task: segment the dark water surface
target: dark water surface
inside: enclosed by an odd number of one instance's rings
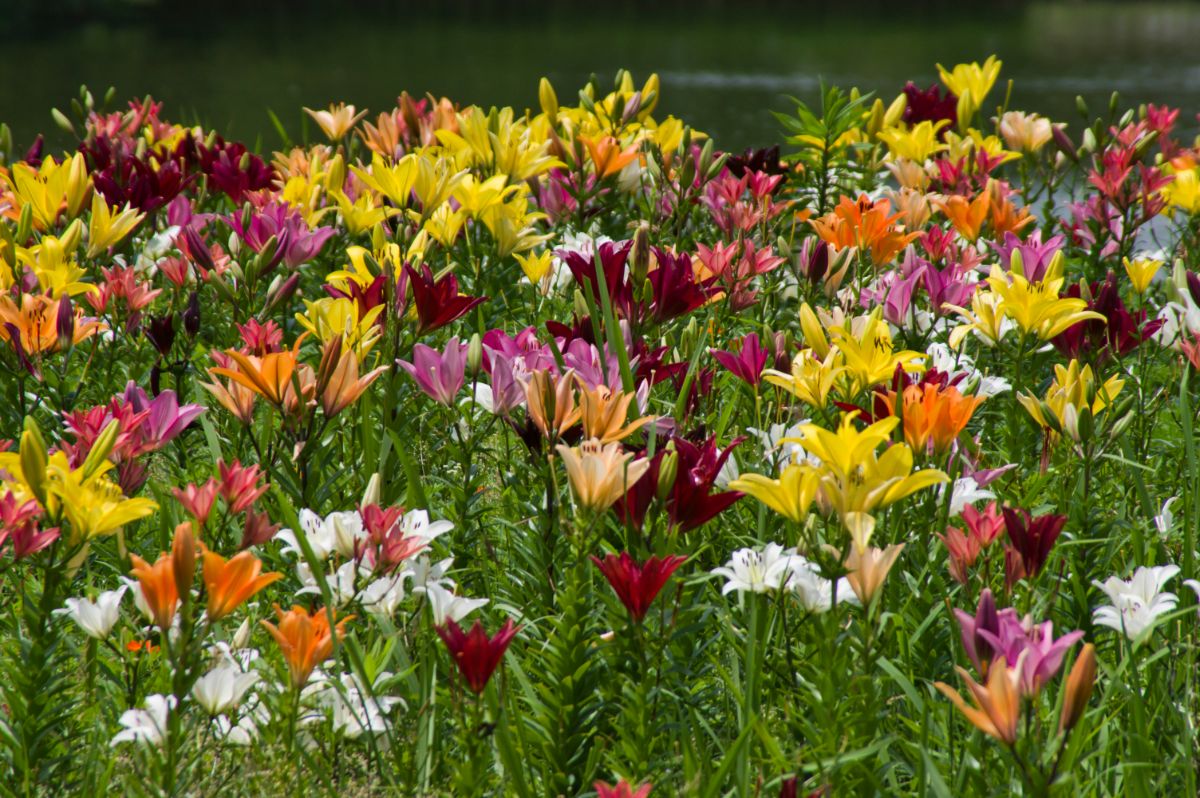
[[[97,17],[83,0],[62,6],[84,8],[69,16],[46,11],[55,3],[11,0],[20,10],[0,23],[0,119],[12,126],[18,145],[51,128],[49,107],[64,106],[84,82],[97,91],[114,84],[121,99],[150,93],[167,103],[167,118],[215,126],[230,135],[273,148],[280,145],[264,109],[273,109],[296,136],[301,126],[301,105],[320,106],[340,98],[376,112],[392,107],[400,90],[449,96],[460,103],[536,106],[537,79],[546,74],[566,101],[594,71],[607,83],[620,65],[630,68],[639,82],[653,70],[661,73],[663,93],[659,114],[676,113],[730,149],[775,142],[780,133],[768,109],[790,110],[787,94],[813,100],[821,81],[877,91],[890,100],[908,78],[926,84],[937,78],[934,64],[983,59],[994,51],[1005,61],[1002,76],[988,103],[1002,100],[1005,79],[1014,78],[1013,103],[1079,127],[1074,98],[1082,93],[1095,108],[1106,104],[1113,88],[1129,103],[1154,102],[1184,106],[1183,122],[1192,124],[1200,103],[1200,7],[1192,3],[908,3],[801,4],[755,3],[554,3],[549,11],[524,4],[415,4],[378,0],[353,4],[228,2],[99,2],[107,10]]]

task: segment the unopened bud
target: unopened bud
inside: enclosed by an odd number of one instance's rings
[[[182,315],[183,328],[186,334],[189,338],[193,338],[199,333],[201,322],[201,311],[198,293],[197,291],[192,291],[189,297],[188,303],[186,308]]]
[[[631,268],[634,285],[640,286],[645,280],[648,272],[650,250],[649,239],[649,224],[643,220],[636,229],[633,240],[632,261]]]
[[[543,112],[552,120],[556,119],[558,114],[559,106],[558,100],[554,88],[550,82],[546,77],[542,77],[539,82],[539,87],[538,91],[539,103]]]
[[[677,452],[670,448],[661,458],[658,475],[656,492],[657,498],[661,501],[666,501],[671,494],[678,474],[678,465],[679,457]]]
[[[1072,729],[1084,715],[1094,686],[1097,670],[1094,645],[1087,643],[1083,648],[1068,676],[1065,687],[1060,720],[1060,732]]]
[[[466,362],[468,374],[473,375],[478,374],[482,365],[482,343],[479,333],[474,333],[471,338],[468,345]]]
[[[75,327],[75,320],[74,309],[69,294],[64,292],[60,298],[56,322],[56,331],[58,347],[61,351],[68,351],[73,342]]]
[[[195,541],[191,521],[179,524],[176,528],[172,548],[172,565],[176,588],[181,599],[185,598],[189,593],[194,580],[196,560]]]

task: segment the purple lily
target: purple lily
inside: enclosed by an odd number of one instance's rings
[[[241,213],[225,217],[226,222],[249,247],[257,253],[274,237],[282,254],[283,261],[290,269],[294,269],[316,257],[335,230],[329,227],[321,227],[311,230],[301,214],[286,203],[270,201],[251,214],[248,226],[243,227]]]
[[[990,244],[1000,258],[1002,266],[1008,268],[1014,251],[1020,253],[1025,278],[1032,282],[1041,281],[1053,257],[1063,246],[1065,239],[1062,235],[1055,235],[1043,243],[1041,230],[1035,230],[1024,243],[1013,232],[1006,232],[1003,242]]]
[[[403,360],[396,361],[416,382],[421,391],[439,403],[450,406],[463,385],[465,372],[467,345],[459,342],[457,337],[450,338],[442,352],[420,343],[414,344],[411,363]]]
[[[1072,645],[1084,636],[1082,631],[1074,631],[1055,640],[1053,633],[1053,623],[1049,620],[1036,625],[1028,615],[1023,619],[1019,618],[1015,609],[1007,608],[998,613],[999,626],[997,630],[977,629],[976,634],[985,639],[998,656],[1004,657],[1006,662],[1019,662],[1024,654],[1021,676],[1021,687],[1023,694],[1034,696],[1061,668],[1064,657]]]

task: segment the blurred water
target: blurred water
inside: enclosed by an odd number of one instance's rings
[[[167,103],[167,118],[216,126],[233,136],[275,148],[279,143],[264,109],[273,109],[296,136],[303,120],[299,108],[344,99],[376,112],[390,108],[400,90],[445,95],[464,103],[535,106],[537,78],[548,74],[564,101],[595,71],[607,82],[618,66],[630,67],[638,80],[657,70],[664,86],[660,112],[680,115],[730,149],[776,142],[780,133],[769,109],[790,110],[789,95],[814,100],[821,84],[857,85],[891,99],[908,78],[924,85],[936,80],[935,64],[979,59],[996,52],[1005,62],[1002,79],[989,101],[1001,101],[1007,77],[1014,79],[1013,105],[1045,113],[1078,129],[1077,93],[1099,109],[1115,88],[1127,103],[1156,102],[1184,106],[1183,122],[1191,125],[1200,106],[1200,6],[1190,3],[1007,3],[978,16],[983,4],[867,5],[854,11],[775,4],[669,3],[649,11],[629,2],[602,8],[589,4],[553,4],[550,11],[520,5],[484,13],[463,2],[431,11],[407,4],[367,3],[330,13],[326,4],[276,8],[208,2],[183,10],[145,0],[145,6],[120,2],[122,13],[91,23],[84,15],[67,26],[37,14],[0,23],[0,113],[21,143],[50,128],[49,107],[64,106],[84,82],[96,90],[115,84],[121,98],[151,94]]]

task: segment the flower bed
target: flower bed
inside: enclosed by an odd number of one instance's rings
[[[783,145],[736,154],[657,109],[660,81],[589,84],[567,105],[543,79],[534,111],[472,107],[407,94],[374,118],[346,104],[308,113],[313,132],[269,155],[169,120],[151,99],[114,112],[86,91],[54,120],[77,144],[67,152],[5,150],[0,180],[0,590],[10,610],[2,621],[0,744],[13,791],[31,795],[52,784],[83,793],[513,795],[1128,795],[1196,794],[1196,535],[1200,520],[1194,372],[1200,368],[1200,149],[1177,134],[1177,109],[1108,107],[1069,124],[1008,108],[996,59],[941,69],[941,86],[906,85],[893,102],[836,88],[780,117]]]

